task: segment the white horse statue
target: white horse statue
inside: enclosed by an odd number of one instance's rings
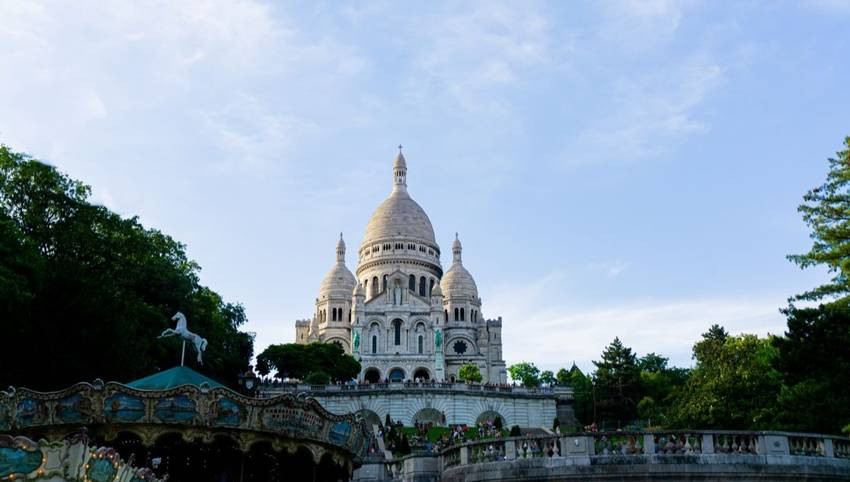
[[[207,346],[207,340],[199,335],[188,330],[186,317],[181,312],[177,312],[171,319],[178,322],[175,329],[169,328],[163,331],[159,338],[174,336],[180,336],[184,341],[188,341],[193,344],[197,353],[197,362],[202,365],[202,355]],[[181,358],[181,365],[182,363],[182,356]]]

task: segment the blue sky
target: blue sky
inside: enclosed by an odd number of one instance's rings
[[[310,316],[320,280],[333,263],[336,238],[342,230],[350,248],[358,246],[370,214],[390,190],[390,167],[397,143],[405,145],[411,193],[429,214],[445,254],[456,230],[464,243],[464,262],[477,279],[486,317],[504,317],[504,353],[509,364],[525,359],[550,370],[576,362],[585,369],[615,335],[642,354],[653,350],[689,366],[691,344],[714,322],[734,332],[781,333],[785,323],[778,311],[788,297],[826,279],[824,271],[800,271],[783,257],[809,247],[808,232],[795,210],[804,192],[824,180],[827,162],[850,132],[850,1],[637,2],[299,2],[209,1],[190,2],[0,2],[0,142],[29,153],[94,186],[94,200],[187,242],[189,254],[203,266],[202,281],[246,308],[259,350],[271,343],[293,341],[295,319]]]

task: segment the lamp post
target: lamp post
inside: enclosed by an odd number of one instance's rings
[[[239,374],[238,379],[239,384],[242,388],[244,393],[249,396],[255,396],[256,392],[258,388],[258,377],[254,371],[252,365],[249,365],[248,370]]]

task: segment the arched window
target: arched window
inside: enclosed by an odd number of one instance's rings
[[[369,280],[367,279],[363,281],[364,293],[368,294],[370,292],[368,291],[369,285]]]
[[[399,345],[401,345],[401,331],[402,321],[397,319],[393,321],[394,333],[394,344],[398,346]]]
[[[411,291],[415,291],[416,287],[416,280],[415,275],[410,274],[412,275],[409,276],[409,290]]]
[[[421,354],[423,353],[423,337],[421,334],[418,338],[418,353]]]
[[[378,279],[377,277],[373,277],[372,282],[372,296],[373,296],[377,295],[379,288],[378,283]]]
[[[431,296],[435,282],[436,281],[432,278],[431,278],[428,291],[428,296]]]
[[[454,310],[454,321],[459,321],[459,310],[460,309],[456,308]]]
[[[426,279],[424,276],[420,277],[419,288],[419,295],[424,297],[425,295],[426,297]]]
[[[386,291],[387,287],[387,285],[388,275],[384,274],[382,280],[382,291]]]
[[[448,311],[446,310],[444,310],[445,318],[445,322],[448,322]]]
[[[336,308],[332,308],[332,321],[336,321]]]
[[[351,320],[352,313],[351,308],[348,313],[348,320],[346,321],[350,322]]]
[[[465,319],[464,312],[464,308],[460,308],[460,317],[461,321],[464,321]]]
[[[372,342],[371,344],[372,348],[372,352],[373,354],[377,354],[377,335],[373,335],[372,338]]]

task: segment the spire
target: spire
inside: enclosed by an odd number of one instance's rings
[[[339,240],[336,247],[337,261],[339,263],[345,263],[345,254],[346,246],[343,239],[343,235],[341,231]]]
[[[462,251],[462,246],[459,240],[458,234],[456,231],[456,238],[452,245],[453,259],[454,263],[462,264],[462,259],[461,255]]]
[[[393,192],[400,191],[406,191],[406,171],[407,173],[406,161],[402,152],[402,145],[398,146],[399,151],[393,162],[393,173],[394,179]]]

